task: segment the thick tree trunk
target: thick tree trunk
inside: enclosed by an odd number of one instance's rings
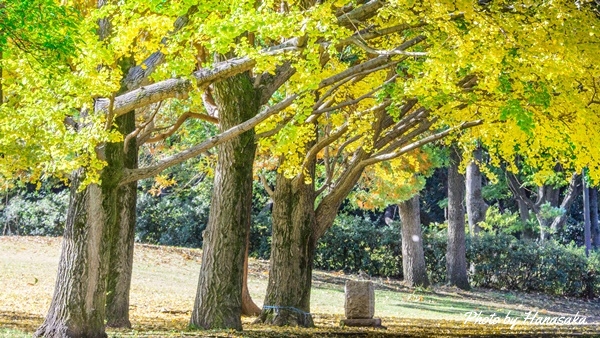
[[[106,306],[107,326],[114,327],[122,327],[131,328],[129,317],[129,299],[132,273],[133,255],[135,236],[137,189],[137,181],[119,187],[117,193],[117,220],[110,225],[110,260],[107,281],[107,302]],[[138,148],[134,137],[128,143],[126,152],[121,142],[115,150],[123,155],[125,168],[132,169],[137,168],[138,158]],[[135,129],[135,111],[117,118],[116,122],[123,135],[127,135]]]
[[[287,179],[281,174],[277,174],[276,188],[273,195],[271,260],[268,286],[261,316],[261,321],[268,324],[310,327],[314,325],[310,313],[310,300],[312,269],[316,241],[313,236],[315,225],[314,198],[314,184],[305,184],[304,179]]]
[[[218,159],[215,175],[208,226],[204,233],[203,254],[198,287],[190,325],[207,329],[226,328],[241,330],[242,292],[247,231],[250,222],[252,197],[252,172],[255,153],[254,131],[250,130],[218,147]],[[213,94],[219,112],[220,130],[226,130],[256,115],[259,108],[259,97],[254,89],[248,73],[244,73],[214,84]]]
[[[485,202],[482,195],[482,174],[476,162],[477,161],[481,161],[482,156],[481,152],[483,151],[479,147],[474,153],[474,157],[476,161],[472,161],[469,164],[466,169],[466,206],[468,218],[469,229],[471,234],[476,236],[480,230],[479,223],[485,220],[485,217],[488,206]]]
[[[102,188],[94,184],[90,185],[82,191],[77,191],[82,178],[82,171],[73,175],[70,202],[54,294],[49,311],[42,326],[36,331],[35,336],[40,337],[106,337],[105,328],[106,277],[107,273],[108,252],[107,230],[105,225],[110,217],[114,217],[106,209],[114,211],[115,189]]]
[[[419,195],[417,195],[409,199],[398,204],[401,222],[402,250],[403,270],[404,280],[407,285],[412,287],[417,286],[422,286],[426,287],[429,285],[424,256],[420,217]]]
[[[468,281],[467,274],[465,231],[465,210],[464,206],[465,196],[465,180],[463,175],[459,173],[458,168],[460,161],[460,156],[457,149],[451,149],[450,156],[450,163],[448,171],[448,241],[446,259],[447,257],[447,283],[458,287],[462,289],[470,289]]]
[[[123,173],[122,142],[104,145],[104,154],[107,164],[100,174],[101,185],[93,184],[78,192],[79,186],[84,174],[83,169],[73,174],[71,185],[71,194],[56,285],[50,309],[42,326],[34,334],[39,337],[106,337],[105,328],[106,285],[110,250],[110,225],[117,221],[117,195],[118,185]]]
[[[248,285],[248,266],[249,250],[250,230],[248,227],[247,232],[246,243],[246,247],[244,261],[243,281],[242,290],[242,315],[247,316],[257,316],[260,314],[261,310],[253,301],[249,292]]]
[[[595,250],[600,248],[600,231],[598,219],[599,214],[598,213],[598,188],[590,188],[590,212],[591,230],[591,234],[592,246]]]

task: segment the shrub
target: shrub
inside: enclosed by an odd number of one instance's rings
[[[269,259],[271,252],[271,233],[272,229],[271,212],[259,212],[259,214],[253,217],[253,221],[250,232],[249,255],[255,258],[264,259]]]
[[[433,227],[423,229],[423,246],[427,271],[430,283],[440,283],[445,281],[446,275],[446,259],[447,237],[447,229],[445,228],[438,229],[435,223]]]
[[[136,242],[189,247],[202,247],[202,233],[207,226],[210,206],[211,180],[204,180],[188,190],[176,190],[170,193],[162,193],[157,196],[146,193],[138,192],[136,235]]]
[[[475,264],[475,269],[471,276],[472,285],[492,288],[528,291],[537,291],[555,295],[576,296],[589,296],[596,291],[594,286],[600,281],[594,272],[598,267],[596,258],[586,258],[583,248],[579,248],[572,244],[564,246],[552,240],[542,243],[529,240],[519,240],[508,234],[495,234],[483,233],[478,238],[474,238],[468,249],[469,261]]]
[[[380,226],[375,224],[376,222],[370,219],[341,213],[336,219],[334,224],[318,242],[314,266],[320,269],[342,271],[349,273],[356,273],[361,270],[372,276],[401,276],[401,253],[400,230],[398,226]]]
[[[8,202],[0,207],[0,223],[2,227],[0,234],[7,234],[45,236],[59,236],[63,233],[69,199],[69,190],[65,188],[58,189],[54,192],[49,188],[45,187],[36,191],[22,190],[8,200]]]

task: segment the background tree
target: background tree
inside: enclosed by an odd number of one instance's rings
[[[466,251],[465,228],[465,181],[464,176],[459,171],[459,166],[461,159],[458,149],[454,148],[450,150],[450,158],[448,170],[448,241],[446,258],[447,266],[447,276],[446,280],[448,284],[456,286],[462,289],[470,289],[467,273]]]
[[[429,284],[426,268],[423,249],[423,238],[421,229],[419,200],[419,196],[417,195],[407,200],[399,203],[399,212],[402,225],[402,245],[403,269],[404,281],[409,286],[420,286],[427,287]]]
[[[483,198],[482,191],[482,174],[479,167],[482,161],[482,150],[479,146],[473,153],[473,159],[467,164],[465,176],[466,186],[466,210],[467,212],[469,229],[471,234],[476,236],[480,230],[479,223],[485,219],[485,216],[488,206]]]

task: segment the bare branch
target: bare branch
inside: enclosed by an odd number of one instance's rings
[[[272,198],[274,194],[274,192],[270,186],[269,185],[264,175],[262,174],[258,174],[258,176],[264,188],[268,195],[268,196]]]
[[[161,81],[126,93],[115,98],[114,109],[115,116],[120,116],[130,111],[144,106],[171,98],[186,98],[189,92],[192,88],[192,83],[189,79],[176,78]],[[249,70],[255,65],[255,61],[245,57],[243,58],[236,58],[217,63],[210,69],[202,69],[193,73],[192,77],[195,81],[196,86],[202,89],[212,83]],[[99,110],[105,110],[108,105],[107,99],[99,100],[97,106]]]
[[[375,149],[381,149],[393,140],[408,130],[414,127],[421,121],[425,119],[429,116],[429,111],[423,108],[419,108],[412,113],[407,115],[403,118],[397,123],[386,133],[376,141],[374,145]]]
[[[339,25],[345,27],[350,28],[354,27],[355,23],[363,21],[374,16],[377,12],[384,4],[384,2],[379,0],[371,0],[361,6],[351,10],[350,12],[341,14],[338,18]]]
[[[271,116],[276,114],[291,104],[297,95],[293,95],[285,100],[270,108],[258,114],[252,118],[217,135],[210,138],[199,144],[172,156],[167,157],[156,164],[148,167],[136,169],[125,169],[125,174],[119,185],[126,184],[135,181],[155,176],[167,168],[199,155],[211,148],[230,140],[235,137],[253,128],[257,125]]]
[[[429,54],[426,52],[408,52],[404,50],[389,50],[391,51],[383,50],[378,50],[370,47],[359,39],[355,37],[347,39],[347,40],[362,49],[369,53],[377,55],[387,56],[396,55],[403,55],[407,56],[416,57],[426,56]]]
[[[308,168],[311,162],[315,159],[317,154],[324,148],[332,143],[341,137],[348,129],[348,123],[346,122],[327,137],[322,139],[313,146],[309,150],[305,156],[300,173],[304,173]]]
[[[386,81],[381,85],[355,99],[353,99],[342,102],[335,106],[331,107],[326,107],[322,109],[318,109],[313,112],[314,115],[317,115],[331,111],[343,108],[347,106],[352,105],[358,103],[363,100],[368,98],[372,98],[374,93],[375,93],[381,89],[387,84],[391,83],[395,80],[397,76],[395,75],[390,79]]]
[[[464,122],[459,125],[434,134],[421,139],[401,148],[395,152],[383,154],[376,156],[371,157],[368,159],[363,161],[361,165],[366,166],[398,157],[408,152],[418,148],[435,141],[439,140],[456,131],[471,128],[480,125],[484,122],[481,120],[475,120],[477,121]]]
[[[527,205],[527,207],[537,213],[537,209],[536,205],[527,195],[521,184],[513,173],[506,170],[505,175],[507,179],[508,186],[515,196],[517,198]]]
[[[150,138],[145,141],[145,143],[152,143],[161,141],[174,134],[181,126],[186,120],[191,118],[203,120],[212,123],[217,124],[220,122],[217,118],[204,114],[195,113],[191,112],[186,112],[179,117],[175,124],[169,127],[169,130],[165,132]]]
[[[128,146],[130,139],[131,139],[138,136],[138,134],[152,123],[153,123],[154,119],[156,116],[162,105],[162,102],[159,102],[152,115],[144,124],[138,127],[133,131],[126,136],[124,140],[124,152],[127,153],[128,151]],[[143,144],[140,139],[137,139],[137,144],[139,145]],[[147,133],[149,134],[151,131]]]

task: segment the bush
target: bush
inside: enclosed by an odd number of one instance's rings
[[[478,238],[474,238],[468,249],[468,255],[469,261],[475,264],[475,271],[471,274],[472,285],[477,286],[504,289],[528,291],[535,291],[557,295],[585,297],[596,293],[597,289],[596,284],[600,282],[594,271],[598,271],[597,254],[587,259],[582,248],[577,248],[574,244],[562,245],[554,241],[549,241],[541,243],[529,240],[519,240],[510,235],[501,233],[497,234],[482,233]]]
[[[42,189],[33,191],[22,190],[12,197],[8,201],[5,205],[0,206],[0,223],[2,227],[0,234],[7,234],[41,236],[59,236],[63,234],[69,200],[69,190],[65,188],[53,190],[44,186]]]
[[[271,235],[272,227],[271,212],[260,212],[259,214],[253,217],[253,222],[250,231],[249,256],[260,259],[269,259],[271,252]]]
[[[170,193],[162,193],[157,196],[146,193],[138,192],[136,235],[137,242],[198,248],[202,246],[202,233],[207,226],[210,206],[210,199],[212,184],[209,180],[204,180],[188,190],[176,190]]]
[[[425,228],[423,232],[423,246],[427,271],[430,283],[441,283],[445,281],[446,275],[446,259],[447,237],[447,229]]]
[[[401,264],[402,260],[401,253],[400,230],[398,226],[381,226],[375,225],[376,222],[370,219],[341,213],[336,219],[334,224],[318,242],[314,266],[320,269],[342,271],[349,273],[356,273],[361,270],[372,276],[401,276],[402,272]]]

